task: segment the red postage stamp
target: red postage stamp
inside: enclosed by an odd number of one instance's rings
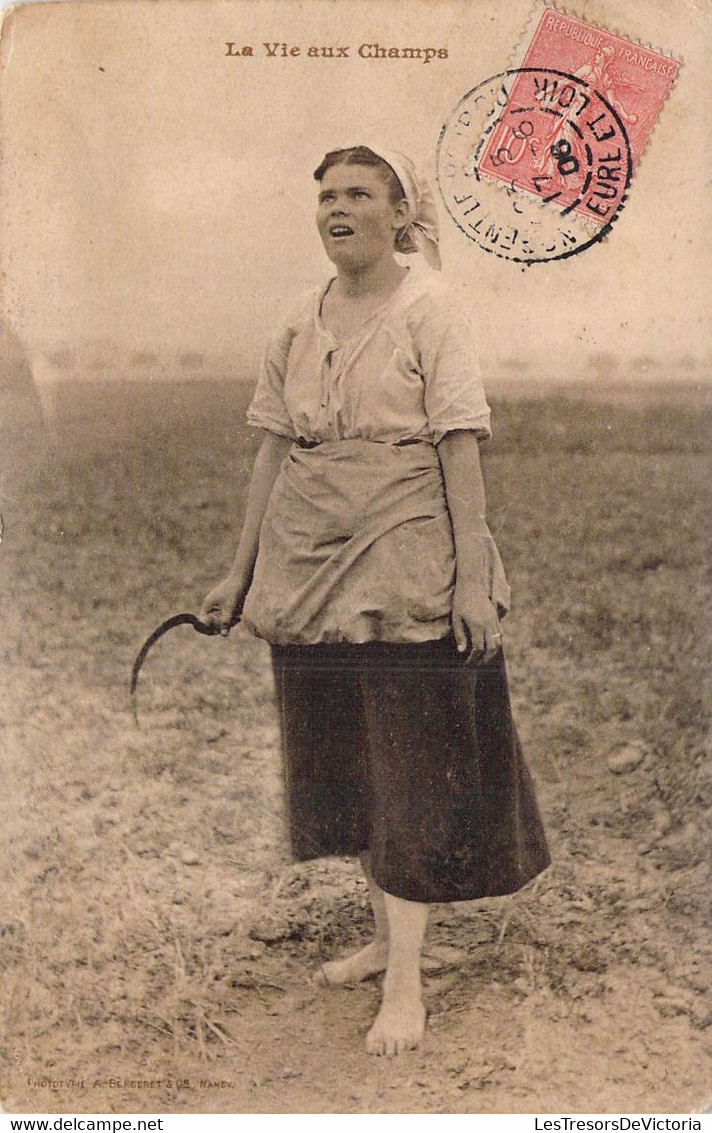
[[[649,136],[679,72],[680,63],[671,57],[546,7],[507,90],[507,96],[478,153],[476,165],[479,175],[550,203],[564,214],[575,212],[598,226],[608,224],[624,198],[629,173],[636,168]]]

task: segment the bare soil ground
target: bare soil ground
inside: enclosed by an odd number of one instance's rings
[[[318,960],[347,950],[370,931],[365,889],[352,862],[290,864],[282,823],[278,740],[266,646],[238,628],[226,642],[177,629],[150,655],[139,688],[140,731],[129,714],[128,677],[137,646],[158,621],[179,609],[193,609],[229,563],[255,443],[242,424],[246,392],[238,385],[128,385],[74,386],[59,392],[50,436],[30,394],[4,394],[3,513],[0,670],[5,686],[3,780],[0,813],[5,865],[0,907],[0,995],[4,1008],[0,1096],[9,1111],[307,1113],[688,1112],[710,1105],[709,802],[709,568],[711,408],[677,390],[674,400],[582,398],[573,393],[495,401],[496,440],[487,457],[491,518],[514,589],[516,607],[504,625],[515,711],[550,833],[554,863],[543,877],[517,897],[434,908],[426,958],[429,1023],[423,1048],[396,1061],[368,1058],[362,1042],[378,1003],[378,982],[326,993],[308,983]]]

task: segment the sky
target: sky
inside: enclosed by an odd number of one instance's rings
[[[531,0],[387,0],[78,0],[72,3],[22,5],[5,18],[1,47],[0,126],[4,154],[0,190],[4,316],[29,349],[98,340],[120,351],[145,349],[196,350],[233,355],[250,368],[291,297],[331,274],[313,223],[317,190],[311,175],[326,149],[377,139],[411,155],[434,181],[437,137],[462,95],[512,62],[531,16]],[[486,355],[551,361],[574,377],[583,375],[592,358],[649,359],[654,369],[680,359],[702,367],[709,362],[708,297],[704,283],[711,254],[708,195],[710,86],[707,82],[712,16],[692,0],[594,0],[586,6],[586,19],[683,58],[682,71],[636,170],[628,202],[609,239],[568,260],[527,268],[486,254],[460,232],[440,207],[444,273],[479,325]],[[444,47],[448,57],[430,61],[359,59],[353,48],[363,43]],[[349,59],[307,58],[307,46],[350,45]],[[264,42],[301,46],[300,56],[266,56]],[[227,42],[253,46],[253,57],[225,56]]]

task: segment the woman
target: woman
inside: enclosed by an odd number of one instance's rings
[[[392,1055],[418,1045],[425,1027],[419,964],[430,903],[512,893],[548,865],[545,837],[511,717],[498,621],[509,601],[506,580],[487,525],[478,442],[489,436],[489,412],[480,382],[472,330],[432,271],[410,272],[393,254],[421,251],[431,268],[439,268],[436,214],[431,192],[404,155],[359,146],[328,153],[314,175],[319,184],[317,228],[337,275],[301,299],[271,343],[247,420],[266,430],[254,469],[242,531],[231,575],[205,598],[201,617],[225,632],[239,619],[271,644],[281,724],[292,849],[298,861],[329,854],[358,854],[367,878],[375,921],[375,940],[353,956],[321,966],[321,981],[334,986],[385,971],[382,1006],[366,1040],[370,1053]]]

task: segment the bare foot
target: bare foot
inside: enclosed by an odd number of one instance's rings
[[[343,959],[322,964],[314,978],[315,982],[328,986],[339,986],[359,982],[371,976],[385,970],[388,958],[388,942],[374,941],[355,953]]]
[[[391,1057],[412,1049],[418,1046],[424,1035],[426,1020],[426,1013],[421,999],[420,986],[416,984],[385,990],[382,1004],[378,1015],[366,1038],[366,1049],[369,1054]]]

